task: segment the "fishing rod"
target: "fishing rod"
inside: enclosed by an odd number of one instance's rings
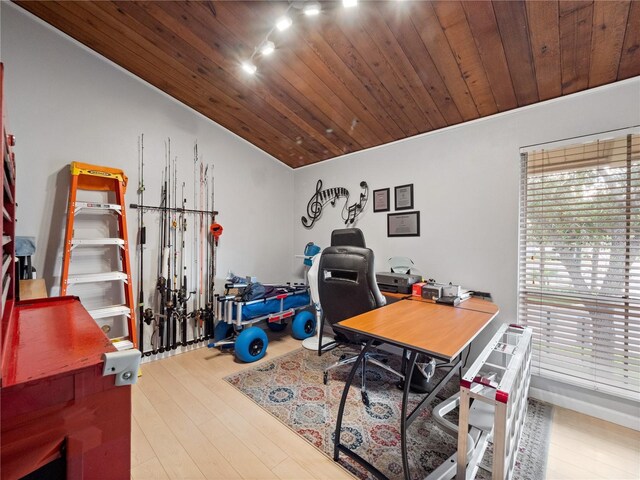
[[[171,349],[176,349],[178,345],[177,342],[177,300],[178,280],[180,272],[177,271],[177,218],[175,210],[177,209],[177,157],[174,157],[173,166],[173,170],[174,174],[173,179],[173,208],[174,208],[172,220],[171,225],[172,229],[173,267],[172,288],[170,291],[172,309],[171,322],[172,331],[171,340]]]
[[[156,340],[158,345],[155,353],[160,352],[164,352],[164,333],[166,320],[165,309],[165,300],[166,278],[164,257],[166,228],[166,215],[163,214],[160,219],[160,240],[158,258],[158,278],[156,288],[158,295],[159,308],[158,321],[158,334]],[[167,171],[166,166],[162,177],[161,196],[160,206],[166,206],[167,198]]]
[[[205,277],[206,281],[205,294],[204,323],[204,339],[207,340],[211,337],[211,321],[212,305],[210,301],[209,302],[211,292],[210,291],[211,287],[210,280],[210,253],[208,237],[207,233],[208,229],[205,224],[205,243],[207,246],[206,251],[206,264]],[[207,164],[204,172],[205,194],[205,209],[209,211],[209,186],[208,175],[209,165]]]
[[[185,234],[187,226],[186,221],[186,217],[183,211],[180,215],[179,226],[180,224],[180,244],[181,248],[180,259],[180,268],[182,279],[178,295],[178,300],[180,308],[181,338],[182,345],[185,346],[194,342],[188,342],[187,335],[187,302],[188,298],[187,291],[187,279],[186,270],[187,268],[184,261],[185,243]],[[182,208],[184,208],[187,200],[185,197],[185,184],[183,181],[182,186]]]
[[[212,171],[211,180],[211,224],[209,227],[209,232],[211,236],[209,237],[211,252],[210,281],[210,294],[209,303],[211,311],[210,314],[210,332],[211,338],[214,338],[215,330],[215,319],[216,303],[215,282],[217,270],[217,251],[219,238],[222,233],[222,226],[216,223],[216,218],[217,212],[215,209],[215,179],[214,170],[215,166],[213,163],[211,166]]]
[[[174,287],[173,282],[171,254],[171,250],[173,246],[172,241],[172,235],[173,221],[170,209],[165,212],[167,219],[167,245],[165,249],[166,253],[164,260],[166,264],[167,273],[166,277],[167,281],[167,287],[165,293],[165,305],[167,326],[166,333],[166,350],[168,351],[174,348],[172,340],[175,326],[174,309],[175,306],[172,300],[172,292]],[[172,207],[172,189],[176,179],[172,177],[171,152],[170,139],[169,137],[167,143],[168,147],[167,158],[168,180],[168,197],[167,206]]]
[[[198,282],[197,295],[197,307],[198,315],[197,330],[198,342],[200,342],[202,338],[203,312],[202,298],[203,276],[202,278],[204,263],[204,256],[202,250],[202,214],[198,214],[199,231],[198,236],[198,249],[199,263],[197,273]],[[203,171],[203,167],[202,160],[199,161],[199,201],[198,206],[202,211],[202,193]]]
[[[146,229],[144,223],[144,210],[139,210],[138,215],[139,249],[139,276],[138,274],[139,290],[138,304],[139,312],[139,349],[144,355],[144,324],[146,320],[145,316],[144,301],[144,246],[146,242]],[[139,159],[138,172],[139,184],[137,192],[139,202],[144,205],[144,133],[139,138]]]
[[[199,258],[197,221],[194,217],[193,228],[193,254],[194,266],[192,275],[193,283],[196,294],[194,297],[192,315],[194,319],[193,330],[193,341],[198,342],[198,326],[200,314],[199,309],[199,295],[197,294],[198,286],[198,270]],[[193,202],[194,208],[198,209],[196,182],[197,184],[197,171],[199,159],[198,152],[198,144],[196,140],[194,144],[194,164],[193,187],[193,192],[194,198]],[[201,213],[198,210],[197,215]]]
[[[214,338],[214,315],[213,298],[215,287],[214,246],[214,238],[207,235],[207,267],[207,285],[205,309],[205,322],[204,326],[205,334],[205,339]],[[213,211],[213,163],[211,166],[211,206],[209,203],[209,180],[208,176],[209,164],[205,170],[205,193],[207,210],[209,210],[209,205]],[[215,215],[211,215],[212,225],[215,220]],[[209,226],[206,233],[211,233],[211,229]]]

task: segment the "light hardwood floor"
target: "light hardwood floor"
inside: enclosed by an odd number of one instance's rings
[[[247,364],[235,363],[233,355],[204,348],[143,365],[143,374],[133,388],[132,450],[132,479],[258,479],[325,480],[354,479],[351,475],[223,380],[225,376],[245,368]],[[640,433],[564,409],[556,408],[552,430],[547,475],[548,479],[597,479],[640,478]],[[263,362],[300,347],[300,343],[285,333],[270,334],[269,350]]]

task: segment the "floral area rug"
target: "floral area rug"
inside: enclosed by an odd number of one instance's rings
[[[342,366],[330,371],[327,385],[323,385],[323,369],[336,361],[345,352],[348,356],[357,352],[344,348],[336,348],[318,357],[317,352],[301,349],[227,377],[226,380],[294,431],[330,457],[333,455],[333,438],[337,412],[344,385],[351,366]],[[402,392],[395,387],[398,378],[380,368],[373,366],[367,370],[367,389],[371,405],[365,407],[360,396],[360,382],[357,378],[350,390],[343,419],[342,442],[371,463],[392,479],[404,477],[400,450],[400,417]],[[457,440],[440,429],[432,418],[430,408],[426,407],[409,428],[408,443],[411,477],[422,479],[457,450]],[[551,422],[551,406],[529,399],[527,418],[520,443],[514,478],[526,480],[545,479],[548,440]],[[365,469],[342,453],[339,463],[359,478],[366,479],[373,478]],[[446,399],[457,390],[458,381],[455,376],[438,395]],[[409,401],[413,407],[422,396],[412,394]],[[477,478],[490,478],[490,473],[479,469]],[[491,465],[490,445],[483,463]],[[397,370],[399,360],[392,357],[389,365]]]

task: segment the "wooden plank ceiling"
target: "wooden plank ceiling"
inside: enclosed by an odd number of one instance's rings
[[[422,133],[640,75],[640,1],[554,1],[538,2],[508,1],[360,2],[357,7],[345,9],[340,2],[321,2],[322,14],[307,18],[300,8],[304,2],[222,2],[16,1],[23,8],[294,168]],[[249,75],[240,68],[241,61],[250,57],[288,7],[294,25],[284,32],[274,31],[269,35],[277,50],[268,57],[255,56],[256,75]]]

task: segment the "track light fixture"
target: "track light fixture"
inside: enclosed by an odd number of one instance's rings
[[[303,11],[305,15],[310,16],[314,16],[319,14],[321,10],[320,4],[317,2],[311,2],[304,6]]]
[[[292,25],[292,21],[290,17],[286,16],[282,16],[276,23],[276,27],[279,31],[283,31],[287,29]]]
[[[254,75],[258,71],[253,59],[257,56],[264,57],[271,55],[275,51],[275,46],[274,42],[268,39],[274,30],[283,31],[288,29],[294,23],[289,13],[292,12],[297,19],[303,15],[308,16],[317,16],[322,10],[320,2],[309,0],[289,0],[289,5],[282,17],[277,20],[274,27],[269,31],[263,41],[254,50],[251,56],[240,64],[243,71],[250,75]],[[349,8],[357,6],[359,0],[342,0],[342,4],[344,8]]]
[[[265,40],[262,44],[260,48],[260,52],[262,56],[267,56],[274,52],[275,48],[275,44],[271,41],[267,40]]]
[[[250,61],[244,61],[241,66],[244,71],[249,74],[252,75],[256,73],[257,67]]]

